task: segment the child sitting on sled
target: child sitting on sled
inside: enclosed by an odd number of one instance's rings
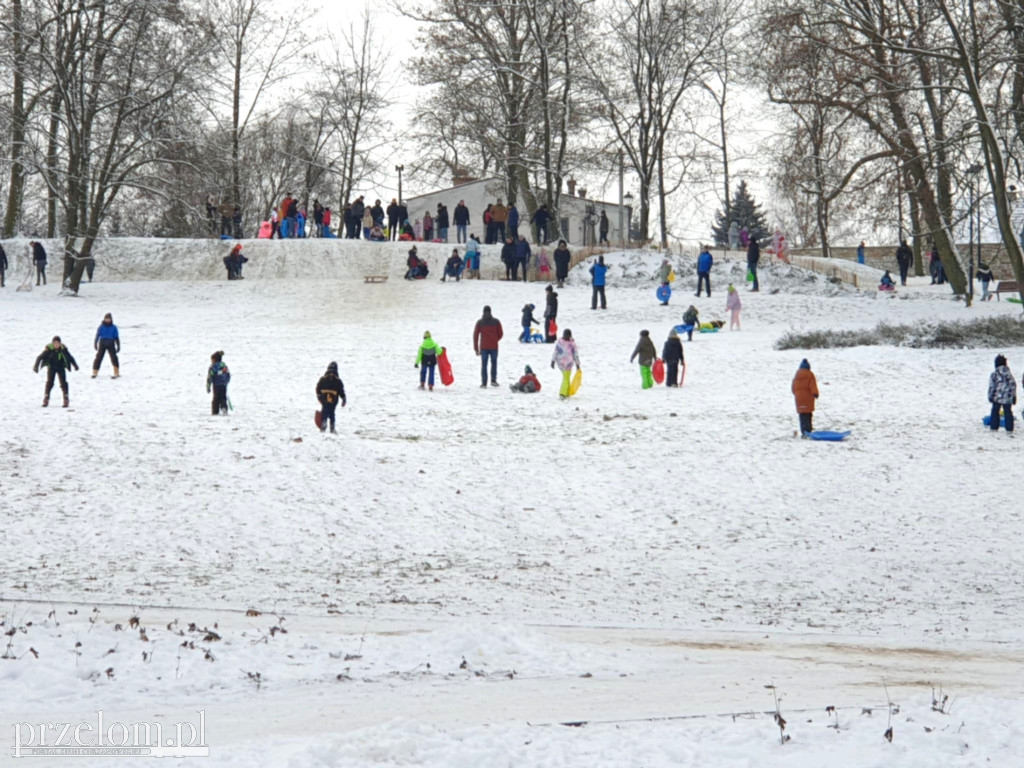
[[[895,283],[888,270],[886,270],[880,281],[879,290],[882,291],[895,291]]]
[[[525,368],[524,375],[515,383],[510,385],[511,391],[522,393],[538,393],[541,389],[541,384],[535,375],[531,367],[528,364]]]

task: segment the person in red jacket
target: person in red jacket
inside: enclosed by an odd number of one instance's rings
[[[522,393],[536,393],[541,391],[541,384],[532,369],[528,364],[525,368],[524,375],[515,383],[510,385],[511,391]]]
[[[498,344],[503,336],[503,331],[500,321],[492,316],[491,306],[484,306],[482,316],[475,325],[473,340],[475,353],[481,357],[481,388],[486,388],[488,380],[487,374],[488,360],[492,363],[490,375],[491,386],[498,386],[497,373]]]

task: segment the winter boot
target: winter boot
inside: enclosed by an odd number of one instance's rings
[[[425,389],[424,388],[424,384],[421,383],[418,387],[421,390]]]
[[[45,395],[44,396],[44,401],[43,399],[42,407],[48,407],[49,401],[49,395],[47,394]]]
[[[91,378],[97,378],[98,374],[98,369],[93,369],[92,371]]]
[[[69,398],[67,394],[64,394],[63,399],[63,403],[62,407],[66,408],[69,407]]]
[[[429,391],[433,391],[434,388],[433,385],[429,385]]]
[[[114,368],[114,372],[112,378],[119,378],[119,367],[115,366]]]

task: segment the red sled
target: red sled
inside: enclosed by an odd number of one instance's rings
[[[444,386],[449,386],[454,382],[454,378],[451,365],[446,354],[446,349],[443,348],[437,359],[437,363],[441,381]]]
[[[548,335],[551,337],[556,337],[557,331],[557,326],[554,319],[549,319]]]
[[[320,429],[322,428],[322,411],[318,410],[315,413],[314,421],[317,428]]]
[[[664,382],[666,373],[664,362],[661,358],[656,359],[652,369],[653,380],[658,384],[662,384]]]

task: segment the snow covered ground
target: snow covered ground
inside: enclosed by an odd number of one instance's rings
[[[1020,373],[1024,350],[914,350],[883,347],[776,353],[772,343],[788,329],[849,328],[1020,312],[1005,301],[967,309],[925,285],[889,297],[859,292],[787,266],[764,271],[761,294],[744,295],[743,331],[698,335],[688,344],[685,388],[643,391],[630,354],[642,327],[660,346],[688,303],[724,320],[725,281],[743,281],[742,263],[716,264],[713,299],[691,297],[692,265],[679,259],[677,290],[669,309],[654,300],[656,255],[612,254],[607,311],[592,311],[583,267],[560,293],[559,326],[574,330],[585,380],[577,399],[560,403],[548,346],[515,343],[523,303],[545,304],[542,285],[491,282],[366,284],[314,269],[314,255],[289,255],[288,279],[211,280],[185,248],[169,261],[155,244],[152,272],[84,286],[80,298],[58,299],[56,287],[0,294],[7,366],[0,370],[4,394],[0,607],[11,659],[0,660],[0,724],[79,717],[101,708],[124,721],[205,711],[211,758],[199,764],[326,766],[415,765],[825,765],[999,765],[1013,765],[1023,746],[1021,525],[1018,440],[982,429],[987,378],[997,351]],[[43,379],[30,373],[32,361],[54,334],[61,335],[83,369],[71,375],[71,409],[40,408]],[[855,430],[844,444],[799,441],[789,381],[806,354],[822,389],[815,426]],[[505,325],[497,389],[481,390],[470,332],[485,303]],[[329,361],[338,361],[349,399],[335,438],[315,431],[313,387]],[[416,390],[415,351],[425,329],[449,350],[457,383],[430,393]],[[110,310],[123,339],[121,380],[88,379],[94,328]],[[210,353],[220,348],[232,372],[230,417],[211,418],[203,383]],[[771,709],[774,681],[793,740],[783,747],[769,715],[730,716]],[[545,383],[539,395],[513,395],[506,389],[529,363]],[[930,712],[932,684],[957,697],[950,715]],[[880,738],[889,723],[883,681],[900,707],[892,745]],[[839,731],[830,728],[825,706],[839,706]],[[589,721],[579,729],[548,724]]]

